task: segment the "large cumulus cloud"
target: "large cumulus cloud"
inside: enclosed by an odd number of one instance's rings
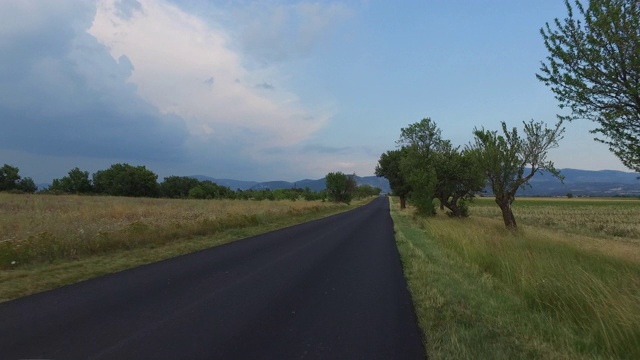
[[[28,2],[12,0],[0,4],[0,21],[3,25],[0,35],[0,82],[0,116],[2,123],[0,134],[0,147],[40,154],[68,156],[75,155],[103,158],[132,158],[144,160],[184,159],[187,134],[183,119],[170,113],[162,113],[154,106],[137,95],[135,86],[127,81],[133,69],[128,57],[123,56],[116,60],[109,54],[108,50],[86,31],[91,25],[96,8],[84,1],[48,1]]]

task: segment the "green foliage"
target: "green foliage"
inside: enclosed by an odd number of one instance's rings
[[[354,196],[356,199],[360,199],[365,198],[372,196],[379,196],[381,192],[381,189],[376,187],[375,188],[369,185],[365,184],[357,187],[356,188],[354,192]]]
[[[538,172],[548,172],[562,180],[562,178],[552,162],[547,160],[548,149],[556,148],[564,130],[560,121],[554,128],[547,128],[543,122],[524,122],[524,139],[519,136],[515,127],[510,132],[507,128],[506,123],[502,122],[503,135],[499,135],[496,131],[474,128],[475,142],[468,147],[469,156],[473,157],[487,179],[495,197],[496,202],[502,210],[505,226],[510,229],[516,229],[517,225],[511,208],[517,190],[528,185],[528,181]]]
[[[19,181],[16,187],[17,190],[22,192],[29,193],[35,193],[38,189],[34,181],[29,177],[25,177]]]
[[[194,199],[208,199],[233,198],[233,192],[227,187],[222,186],[218,185],[211,181],[205,181],[199,182],[199,184],[189,190],[188,197]]]
[[[67,176],[60,179],[54,179],[51,185],[47,190],[47,192],[55,192],[71,194],[85,194],[93,192],[93,186],[91,181],[89,178],[89,172],[85,171],[81,171],[78,167],[76,167],[69,171]]]
[[[0,191],[7,191],[16,189],[21,178],[19,174],[19,169],[16,167],[7,164],[3,164],[5,165],[0,169]]]
[[[341,172],[331,172],[326,175],[326,187],[329,199],[335,202],[342,202],[348,204],[350,204],[355,190],[357,186],[353,176],[348,176]]]
[[[473,198],[475,193],[483,189],[485,181],[484,176],[481,169],[471,153],[467,151],[462,151],[457,147],[453,147],[448,140],[441,143],[438,152],[434,153],[432,164],[436,173],[435,197],[440,201],[441,207],[445,207],[449,209],[448,214],[454,217],[468,217],[468,211],[464,201]]]
[[[0,169],[0,191],[7,191],[21,193],[21,192],[28,193],[33,193],[37,191],[37,187],[32,179],[28,177],[22,179],[19,173],[19,168],[6,164],[4,164]]]
[[[417,211],[420,215],[431,216],[436,214],[436,209],[434,203],[434,195],[437,178],[436,177],[435,169],[431,166],[429,157],[427,157],[418,152],[416,148],[412,148],[407,151],[407,156],[401,161],[401,171],[406,175],[406,179],[412,190],[409,196],[410,201],[417,209]]]
[[[108,169],[99,171],[93,174],[93,183],[96,193],[117,196],[144,197],[156,197],[158,193],[157,175],[143,166],[133,166],[126,164],[114,164]]]
[[[190,191],[199,185],[200,181],[196,179],[190,177],[172,176],[168,176],[170,177],[165,177],[163,182],[159,186],[160,197],[175,198],[186,198],[190,197]]]
[[[592,131],[604,137],[595,139],[608,145],[611,151],[628,167],[636,171],[640,171],[640,7],[637,0],[590,0],[587,9],[578,1],[574,2],[579,16],[574,16],[574,10],[569,1],[565,0],[568,15],[564,20],[554,19],[554,28],[548,23],[540,31],[549,55],[541,67],[541,74],[537,74],[538,79],[550,87],[562,108],[570,108],[573,114],[566,119],[589,119],[599,124],[599,128]]]
[[[411,189],[410,198],[420,214],[425,215],[435,215],[436,211],[433,202],[436,183],[436,174],[433,164],[434,154],[442,143],[441,131],[433,121],[429,118],[424,118],[419,122],[411,124],[405,128],[401,128],[401,137],[396,143],[403,147],[404,156],[400,164],[400,171],[402,175],[406,180]]]
[[[411,191],[411,188],[404,174],[402,173],[401,168],[402,159],[406,156],[407,152],[406,148],[396,149],[382,154],[375,169],[375,175],[379,177],[384,177],[388,180],[394,195],[399,196],[401,200],[401,208],[405,209],[405,199]]]

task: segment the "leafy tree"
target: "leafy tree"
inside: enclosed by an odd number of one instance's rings
[[[468,151],[462,151],[457,147],[453,147],[448,140],[440,145],[438,151],[434,153],[433,160],[433,165],[436,175],[435,196],[440,202],[442,210],[445,206],[449,211],[449,215],[455,217],[464,217],[468,216],[468,209],[464,201],[473,198],[476,192],[481,191],[484,187],[484,176],[476,161]]]
[[[474,129],[475,142],[469,146],[469,151],[488,180],[495,197],[495,201],[501,209],[505,226],[509,229],[515,230],[517,226],[511,207],[515,199],[516,191],[520,188],[528,185],[528,181],[538,172],[548,172],[562,180],[562,178],[552,162],[547,160],[548,149],[556,148],[564,130],[560,122],[553,128],[547,128],[543,122],[531,122],[524,122],[524,139],[518,135],[516,128],[508,131],[506,124],[502,122],[503,135],[499,135],[496,131],[490,131],[483,129]]]
[[[542,62],[541,73],[536,76],[552,89],[562,108],[570,108],[573,114],[563,118],[571,120],[581,118],[595,121],[600,126],[591,132],[604,136],[596,140],[608,145],[610,150],[621,160],[624,165],[640,173],[640,3],[636,0],[590,0],[587,9],[579,1],[575,1],[578,14],[578,19],[569,1],[564,0],[569,16],[562,21],[556,18],[554,22],[554,28],[548,23],[540,31],[549,54],[546,63]]]
[[[93,174],[93,182],[96,193],[117,196],[144,197],[154,197],[158,195],[158,190],[157,175],[143,166],[133,166],[126,164],[114,164],[108,169],[99,171]]]
[[[189,198],[200,199],[233,198],[233,191],[227,187],[221,186],[209,180],[204,181],[200,181],[198,185],[190,189],[188,194]]]
[[[0,167],[0,191],[7,191],[16,189],[21,178],[19,174],[19,168],[6,164],[5,163],[1,169]]]
[[[429,118],[424,118],[420,122],[414,123],[405,128],[401,128],[401,137],[396,143],[404,148],[404,156],[401,161],[400,167],[400,171],[409,186],[411,190],[410,197],[418,212],[425,215],[435,215],[436,211],[433,202],[436,183],[436,173],[433,167],[434,153],[442,146],[443,142],[441,135],[441,131],[433,121]]]
[[[78,167],[76,167],[69,171],[67,176],[60,179],[54,179],[51,185],[46,191],[54,191],[72,194],[83,193],[91,193],[93,190],[93,186],[89,177],[89,172],[85,171],[81,171]]]
[[[405,176],[401,170],[401,164],[404,157],[406,157],[407,150],[403,148],[386,152],[381,155],[375,170],[375,175],[379,177],[384,177],[388,180],[393,193],[400,198],[400,205],[401,209],[406,209],[406,199],[411,191],[411,188]]]
[[[21,191],[27,193],[34,193],[38,190],[37,186],[33,180],[29,177],[26,177],[21,179],[18,183],[16,187],[16,190]]]
[[[200,181],[191,177],[169,176],[170,177],[165,177],[163,182],[159,186],[160,197],[175,198],[186,198],[190,197],[190,190],[200,185]]]
[[[347,204],[350,204],[355,190],[357,186],[353,176],[348,176],[341,172],[331,172],[326,175],[326,188],[328,193],[329,199],[335,202],[343,202]]]
[[[372,187],[371,185],[365,184],[366,185],[357,186],[354,192],[354,197],[358,199],[366,198],[368,197],[375,196],[379,196],[381,192],[381,189],[376,187]]]

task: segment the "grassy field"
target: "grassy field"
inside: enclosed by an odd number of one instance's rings
[[[411,210],[399,212],[397,203],[392,197],[392,213],[396,229],[396,239],[429,356],[435,359],[483,358],[490,359],[538,358],[561,359],[635,359],[640,358],[640,243],[637,234],[640,217],[640,201],[588,201],[579,199],[553,200],[516,200],[514,211],[521,228],[515,233],[505,231],[497,205],[488,199],[481,199],[471,206],[472,217],[468,219],[451,219],[441,213],[431,220],[413,217]]]
[[[355,206],[316,201],[185,200],[79,196],[60,196],[13,194],[0,193],[0,302],[131,267],[191,252],[347,210]]]

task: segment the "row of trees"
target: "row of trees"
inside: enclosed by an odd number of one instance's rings
[[[511,207],[518,189],[528,185],[528,181],[538,172],[547,172],[561,179],[559,172],[555,169],[553,163],[547,160],[547,151],[557,146],[564,130],[559,122],[554,128],[547,128],[543,122],[524,122],[524,136],[519,135],[516,128],[509,130],[503,121],[501,132],[475,128],[473,132],[474,140],[463,148],[453,146],[451,141],[442,138],[441,131],[429,117],[401,129],[401,134],[397,143],[399,148],[382,154],[376,168],[376,175],[388,178],[393,193],[400,197],[401,208],[405,208],[406,199],[409,198],[421,215],[434,215],[436,211],[434,200],[438,200],[441,209],[447,209],[449,215],[456,217],[468,217],[468,209],[465,202],[489,185],[502,212],[505,225],[514,230],[517,226]]]
[[[286,199],[295,200],[302,198],[306,200],[329,200],[349,203],[352,198],[361,198],[379,194],[381,190],[367,185],[359,186],[355,183],[354,176],[350,176],[340,173],[330,173],[327,177],[327,190],[313,191],[308,188],[302,189],[253,189],[232,191],[229,187],[219,185],[211,181],[201,181],[192,177],[173,176],[165,177],[161,183],[157,182],[158,176],[144,166],[136,166],[118,163],[107,169],[98,171],[91,176],[88,171],[83,171],[76,167],[68,172],[66,176],[53,180],[52,184],[41,192],[53,194],[89,194],[136,197],[150,197],[206,199],[222,199],[282,200]],[[18,168],[5,164],[0,170],[0,191],[15,191],[33,193],[37,191],[37,187],[31,178],[21,178]],[[345,184],[350,184],[346,190],[338,189]],[[339,182],[343,178],[349,180]]]
[[[485,182],[490,186],[501,209],[506,227],[516,229],[516,222],[511,209],[517,189],[526,186],[536,172],[545,171],[561,178],[551,162],[546,159],[548,150],[557,146],[564,130],[561,126],[563,121],[590,120],[599,126],[591,132],[597,135],[595,140],[606,144],[625,166],[640,173],[640,2],[636,0],[589,0],[587,7],[580,0],[566,1],[567,17],[546,24],[540,31],[549,55],[542,63],[537,78],[552,90],[561,108],[570,110],[569,114],[559,115],[560,122],[554,127],[547,128],[545,124],[532,122],[525,123],[522,137],[515,128],[510,130],[502,122],[502,132],[474,129],[474,141],[463,149],[452,147],[449,141],[441,139],[439,128],[428,118],[401,130],[400,148],[382,154],[375,173],[388,178],[394,192],[400,196],[402,208],[408,195],[421,213],[434,213],[432,198],[436,198],[455,216],[466,216],[466,211],[461,201],[472,196]]]

